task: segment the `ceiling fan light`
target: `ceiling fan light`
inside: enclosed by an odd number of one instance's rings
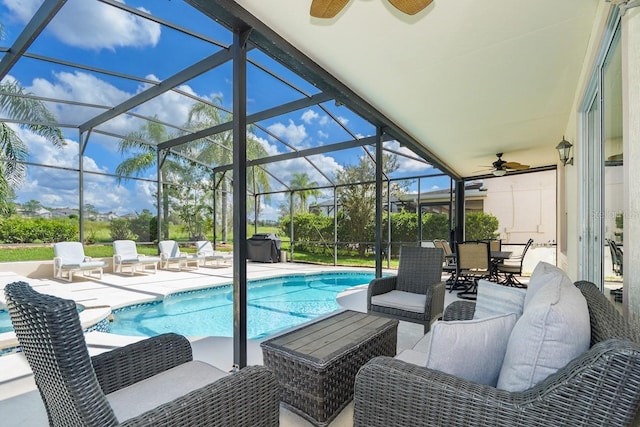
[[[504,169],[496,169],[492,171],[492,172],[494,176],[499,177],[503,176],[508,172]]]

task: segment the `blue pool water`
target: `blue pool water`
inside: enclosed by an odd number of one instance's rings
[[[0,310],[0,333],[8,332],[13,331],[12,325],[10,319],[9,312],[5,310]]]
[[[337,294],[347,288],[368,283],[375,277],[375,273],[359,272],[337,272],[308,275],[299,275],[260,280],[248,281],[247,336],[252,339],[264,338],[278,332],[332,312],[340,308],[336,301]],[[111,332],[116,334],[142,336],[152,336],[167,332],[174,332],[188,336],[233,336],[233,288],[229,285],[197,291],[187,292],[168,296],[162,301],[135,306],[114,311]]]

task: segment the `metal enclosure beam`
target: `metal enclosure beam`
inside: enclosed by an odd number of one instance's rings
[[[382,130],[378,127],[376,130],[376,144],[375,157],[376,161],[375,166],[375,225],[375,274],[376,278],[382,277],[382,215],[383,205],[382,201],[383,193],[382,189],[383,161]]]
[[[327,94],[321,93],[310,97],[297,100],[250,115],[246,119],[247,124],[251,124],[263,120],[285,114],[290,112],[299,110],[332,99]],[[185,135],[166,141],[157,146],[162,149],[169,148],[199,139],[207,137],[233,129],[233,121],[229,121],[200,131]]]
[[[5,54],[0,61],[0,81],[4,78],[19,59],[22,56],[66,2],[66,0],[46,0],[40,7],[15,41],[10,49]]]
[[[330,94],[338,101],[347,106],[370,123],[385,129],[385,133],[389,135],[418,154],[426,159],[441,171],[455,178],[460,178],[448,164],[429,151],[427,148],[344,84],[304,54],[281,36],[266,25],[233,0],[184,0],[189,4],[214,20],[230,28],[245,27],[253,28],[249,41],[276,60],[282,63],[302,78],[313,84],[323,92]]]
[[[232,49],[233,57],[233,197],[234,214],[233,218],[234,254],[233,263],[233,291],[234,325],[233,343],[234,349],[234,364],[236,368],[244,368],[247,364],[247,228],[247,182],[246,178],[247,160],[246,150],[247,146],[246,83],[246,43],[250,30],[234,28]]]
[[[82,132],[91,129],[160,95],[230,60],[232,56],[230,51],[225,49],[218,52],[188,67],[176,74],[164,80],[157,85],[129,98],[125,101],[103,113],[100,114],[80,125],[79,129]]]

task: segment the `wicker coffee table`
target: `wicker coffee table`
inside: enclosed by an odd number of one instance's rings
[[[396,352],[398,321],[373,315],[350,311],[344,311],[261,343],[263,354],[264,364],[274,371],[281,387],[282,393],[281,401],[288,408],[318,426],[327,426],[353,397],[355,375],[361,366],[374,357],[383,355],[394,356]]]

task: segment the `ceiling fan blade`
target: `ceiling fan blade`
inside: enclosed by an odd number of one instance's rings
[[[419,12],[425,8],[432,3],[432,0],[388,0],[393,6],[404,13],[409,15],[413,15]]]
[[[312,0],[310,11],[310,16],[317,18],[333,18],[345,7],[349,0]]]
[[[508,169],[519,170],[523,170],[528,169],[531,167],[528,165],[521,164],[517,162],[507,162],[503,165]]]

